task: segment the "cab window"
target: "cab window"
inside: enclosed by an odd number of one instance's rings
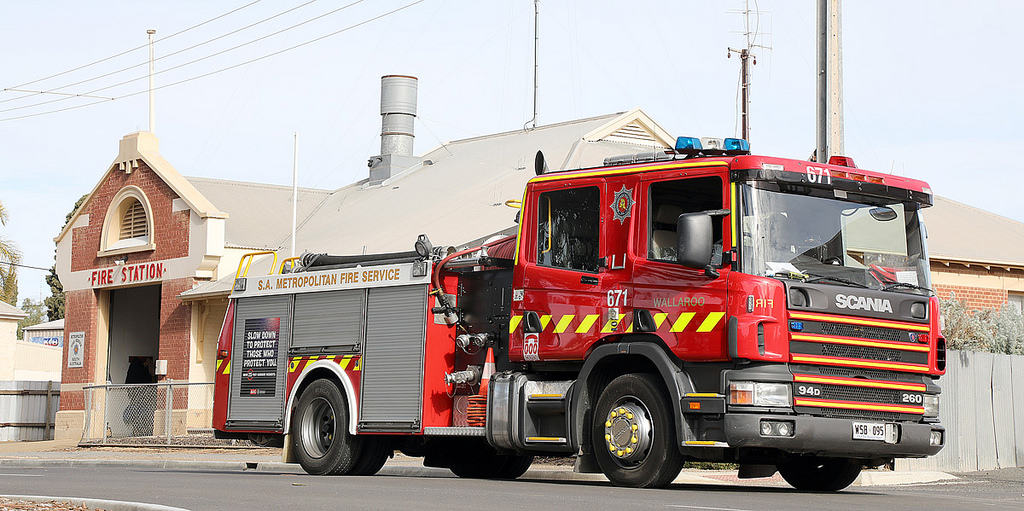
[[[680,214],[721,209],[723,192],[721,179],[717,177],[702,177],[653,183],[649,191],[649,228],[648,259],[671,262],[676,262],[677,244],[676,224]],[[721,264],[723,222],[716,220],[713,224],[713,235],[715,242],[712,264]]]
[[[546,266],[591,272],[598,272],[599,233],[600,229],[600,190],[596,187],[581,188],[546,192],[539,196],[537,258],[538,264]]]

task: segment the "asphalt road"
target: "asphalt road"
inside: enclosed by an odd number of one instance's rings
[[[535,481],[487,481],[440,477],[379,476],[365,477],[324,477],[251,471],[152,470],[123,468],[5,468],[0,469],[0,494],[45,495],[144,502],[201,511],[244,510],[412,509],[419,510],[584,509],[590,511],[617,509],[800,510],[879,509],[939,511],[978,508],[989,510],[1021,510],[1024,506],[1024,468],[963,475],[955,482],[924,485],[856,488],[833,494],[802,493],[788,488],[681,484],[658,490],[640,490],[614,487],[606,483]]]

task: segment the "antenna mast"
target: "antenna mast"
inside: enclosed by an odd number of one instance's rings
[[[154,59],[153,36],[157,31],[153,29],[148,29],[147,31],[149,42],[149,132],[155,134],[155,111],[154,88]]]
[[[758,47],[767,49],[771,48],[753,43],[758,34],[756,30],[751,32],[750,23],[750,16],[752,12],[759,16],[759,11],[751,11],[749,7],[749,0],[745,0],[744,8],[741,12],[744,16],[744,36],[746,45],[743,49],[728,48],[727,57],[731,58],[733,53],[738,54],[741,62],[741,96],[740,100],[741,114],[741,138],[749,141],[750,137],[749,107],[750,99],[750,65],[756,65],[756,55],[752,52],[752,48]]]

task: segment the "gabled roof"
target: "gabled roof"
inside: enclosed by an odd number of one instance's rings
[[[74,213],[61,232],[55,239],[57,243],[72,229],[87,204],[91,202],[94,195],[106,180],[106,175],[111,172],[128,170],[139,167],[137,161],[141,160],[165,183],[201,218],[227,218],[227,214],[219,210],[205,197],[168,162],[158,152],[159,141],[153,133],[142,131],[127,135],[120,140],[118,155],[108,169],[103,178],[99,180],[78,209]]]
[[[933,206],[924,210],[923,215],[928,232],[929,257],[933,261],[972,265],[1024,269],[1024,223],[1020,222],[936,195]]]

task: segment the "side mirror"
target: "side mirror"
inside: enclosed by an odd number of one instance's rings
[[[703,269],[709,265],[712,255],[713,234],[712,217],[707,212],[685,213],[677,218],[677,262],[687,267],[698,269]]]

